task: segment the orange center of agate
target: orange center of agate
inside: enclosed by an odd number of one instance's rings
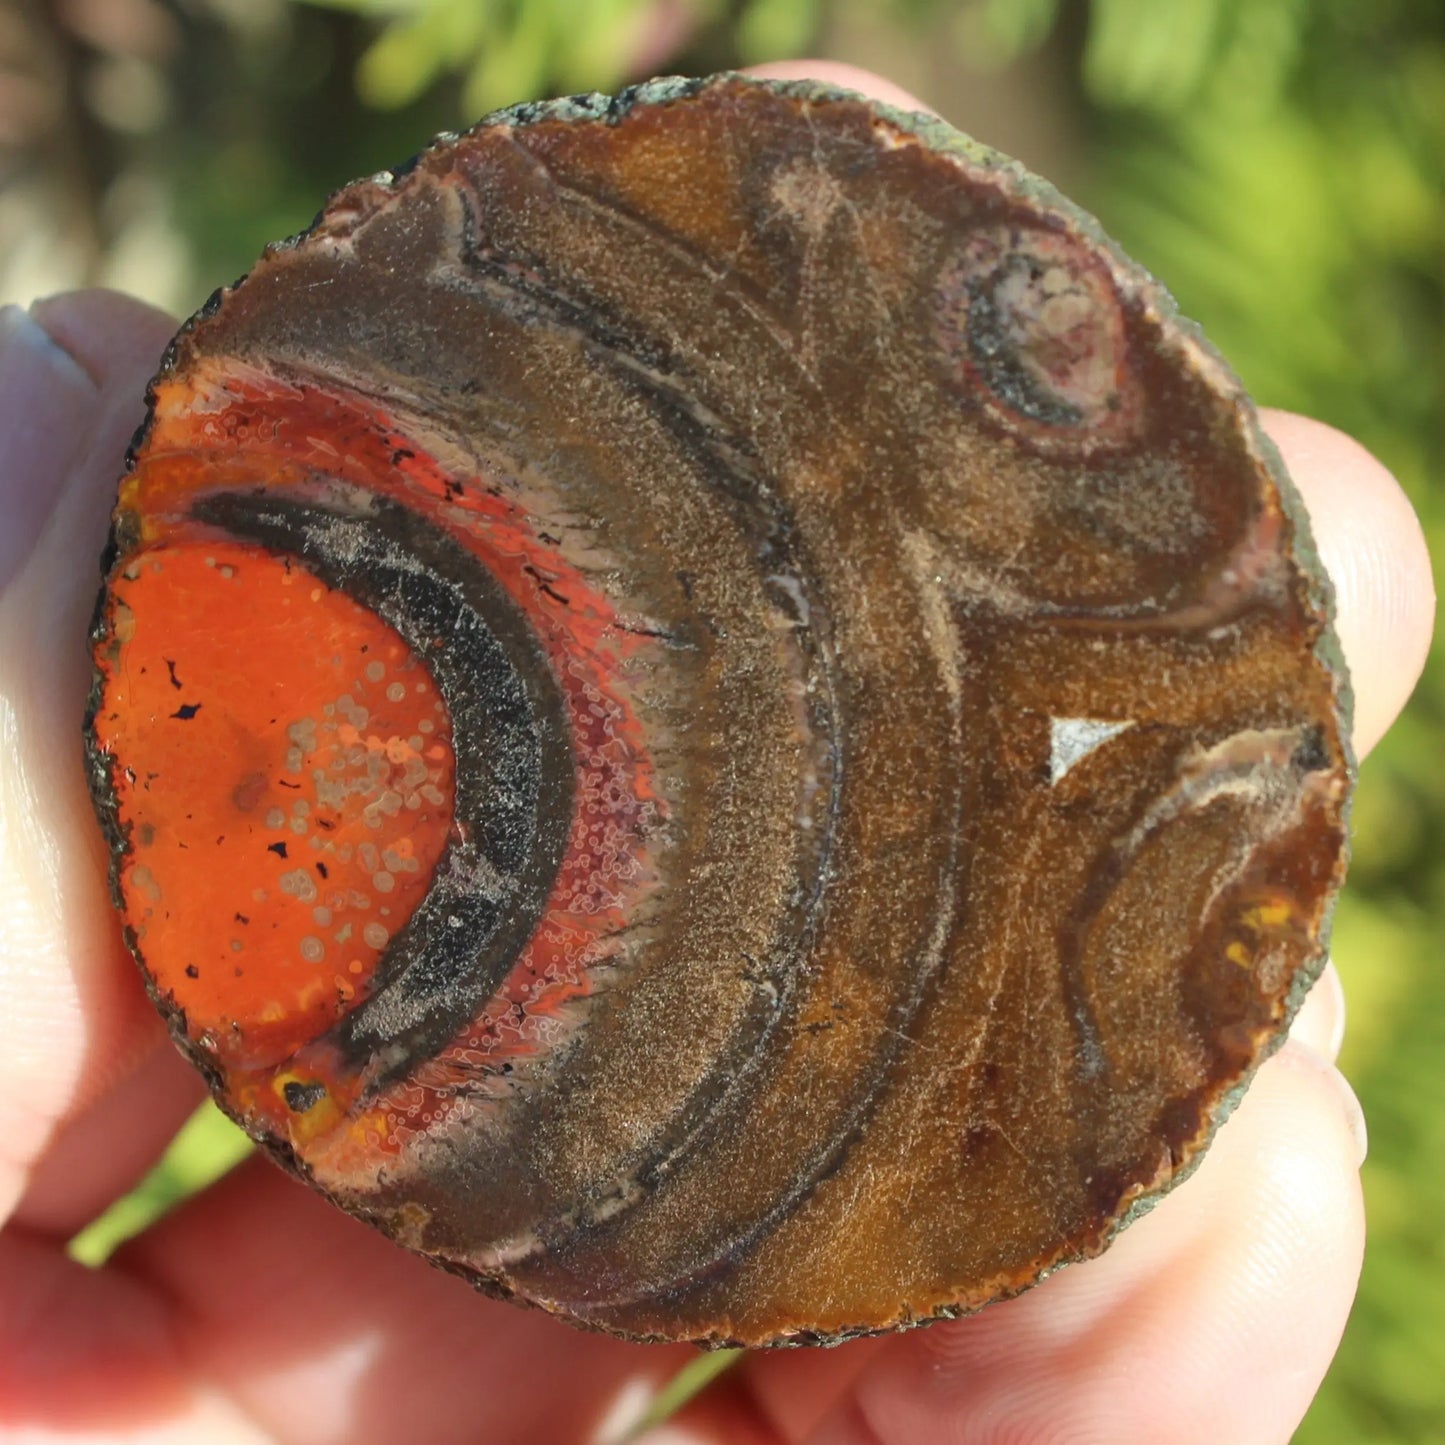
[[[184,1011],[190,1036],[207,1042],[229,1073],[273,1066],[327,1029],[366,991],[380,956],[424,896],[451,826],[455,766],[447,711],[431,676],[391,626],[341,592],[330,589],[295,561],[250,546],[221,542],[152,546],[138,554],[115,580],[116,628],[125,662],[109,676],[95,725],[100,744],[126,763],[115,777],[121,816],[130,820],[130,848],[119,875],[126,913],[156,987]]]

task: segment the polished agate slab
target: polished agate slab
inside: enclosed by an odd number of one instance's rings
[[[128,939],[173,1033],[229,1113],[283,1165],[408,1248],[498,1294],[631,1338],[757,1343],[829,1340],[974,1310],[1106,1245],[1123,1224],[1188,1173],[1322,964],[1329,907],[1344,868],[1348,693],[1304,514],[1235,377],[1155,284],[1046,184],[939,123],[820,86],[719,77],[511,109],[333,197],[310,230],[276,247],[181,330],[159,374],[120,494],[96,626],[88,762]]]

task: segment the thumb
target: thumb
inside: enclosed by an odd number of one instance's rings
[[[0,312],[0,515],[6,519],[0,535],[0,1142],[0,1219],[8,1214],[52,1133],[128,1073],[163,1037],[123,948],[106,892],[104,849],[93,820],[83,771],[80,729],[89,684],[86,627],[99,585],[98,560],[126,444],[143,415],[144,386],[174,326],[164,314],[114,293],[90,291]]]

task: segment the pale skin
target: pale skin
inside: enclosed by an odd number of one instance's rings
[[[90,1272],[66,1258],[65,1240],[141,1177],[203,1094],[145,999],[106,898],[103,854],[83,782],[78,734],[90,666],[83,647],[107,516],[125,445],[142,415],[142,390],[175,323],[113,292],[61,296],[0,320],[0,881],[0,1405],[5,1441],[345,1445],[418,1440],[437,1445],[588,1445],[618,1438],[646,1395],[692,1357],[690,1349],[629,1346],[488,1300],[398,1250],[256,1158]],[[755,1355],[646,1441],[652,1445],[1017,1445],[1021,1442],[1151,1441],[1153,1445],[1285,1445],[1334,1354],[1356,1286],[1364,1234],[1358,1174],[1365,1143],[1359,1104],[1333,1063],[1343,1034],[1343,995],[1331,967],[1194,1178],[1128,1231],[1102,1259],[1067,1269],[1030,1293],[965,1320],[831,1350]],[[1350,439],[1305,417],[1268,412],[1263,419],[1302,491],[1338,594],[1339,630],[1356,689],[1355,746],[1366,754],[1397,716],[1423,667],[1434,608],[1428,557],[1415,515],[1386,469]],[[815,64],[764,68],[775,74],[823,76],[913,108],[917,104],[886,82],[847,68]]]

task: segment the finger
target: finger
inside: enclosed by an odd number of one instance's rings
[[[929,107],[895,83],[864,69],[842,62],[818,60],[799,60],[762,63],[748,68],[744,73],[764,79],[787,80],[812,80],[859,92],[885,104],[905,111],[928,111]]]
[[[1402,706],[1422,666],[1433,616],[1433,594],[1422,534],[1411,509],[1389,474],[1355,443],[1328,428],[1289,414],[1265,411],[1262,417],[1312,512],[1316,542],[1336,585],[1339,633],[1353,672],[1357,694],[1355,743],[1362,754],[1370,748]],[[768,1425],[786,1440],[800,1439],[830,1401],[846,1390],[879,1342],[864,1342],[820,1356],[804,1352],[747,1361],[738,1383],[723,1383],[709,1397],[725,1439],[743,1430],[751,1416],[745,1402],[757,1395],[765,1404]],[[1331,964],[1294,1021],[1293,1035],[1328,1060],[1337,1056],[1344,1025],[1343,995]],[[757,67],[750,73],[782,79],[816,79],[854,89],[904,109],[926,109],[917,99],[864,70],[822,62],[804,61]],[[1375,645],[1382,636],[1392,640],[1382,652]],[[735,1408],[738,1394],[745,1398],[744,1408]]]
[[[1357,442],[1323,423],[1289,413],[1265,410],[1260,417],[1304,499],[1318,551],[1336,589],[1336,629],[1352,678],[1355,696],[1354,739],[1361,757],[1370,751],[1403,708],[1423,669],[1432,634],[1435,606],[1430,561],[1419,519],[1392,475]]]
[[[25,1189],[11,1217],[11,1224],[66,1242],[142,1179],[180,1128],[206,1095],[203,1081],[164,1036],[137,1066],[76,1116],[62,1120],[31,1167]]]
[[[1289,1037],[1308,1047],[1331,1063],[1337,1060],[1343,1043],[1346,1019],[1345,998],[1339,974],[1334,964],[1330,962],[1310,990],[1290,1026]]]
[[[0,430],[6,450],[0,493],[8,525],[0,575],[0,1142],[0,1219],[6,1217],[57,1130],[97,1102],[166,1041],[123,946],[105,886],[106,859],[83,779],[80,727],[90,677],[84,639],[99,583],[98,561],[126,443],[143,415],[143,389],[174,326],[161,313],[113,294],[93,291],[40,303],[28,314],[10,307],[0,327]],[[86,1188],[93,1191],[110,1145],[125,1135],[97,1136]],[[132,1146],[108,1191],[124,1188],[139,1166]],[[175,1118],[162,1113],[149,1141],[150,1155],[160,1148]]]
[[[951,1421],[968,1423],[960,1438],[978,1442],[1046,1437],[1066,1424],[1080,1438],[1192,1442],[1286,1442],[1302,1417],[1336,1348],[1352,1300],[1362,1250],[1363,1224],[1357,1172],[1362,1150],[1358,1111],[1334,1070],[1306,1051],[1290,1045],[1261,1071],[1254,1088],[1190,1185],[1165,1199],[1146,1228],[1125,1233],[1107,1258],[1063,1273],[1052,1285],[1002,1307],[991,1322],[984,1315],[898,1345],[858,1383],[855,1416],[840,1412],[819,1429],[819,1439],[923,1442],[942,1438]],[[874,1427],[874,1437],[858,1433],[862,1421]]]
[[[687,1347],[634,1346],[578,1331],[538,1313],[487,1300],[461,1281],[430,1268],[257,1159],[126,1246],[108,1268],[170,1302],[184,1327],[176,1335],[190,1379],[210,1381],[277,1441],[313,1445],[387,1445],[398,1440],[497,1445],[600,1445],[619,1439],[665,1380],[696,1354]]]
[[[88,1271],[54,1248],[13,1227],[0,1236],[0,1278],[5,1284],[4,1308],[0,1310],[0,1438],[18,1445],[77,1445],[84,1441],[144,1445],[269,1445],[268,1437],[216,1392],[187,1379],[172,1341],[175,1326],[165,1300],[120,1273]]]
[[[831,1352],[798,1351],[775,1357],[762,1357],[743,1366],[755,1377],[740,1389],[724,1383],[709,1399],[705,1407],[710,1433],[700,1438],[730,1443],[805,1439],[829,1406],[853,1384],[885,1341],[865,1341]],[[1289,1036],[1330,1063],[1337,1059],[1343,1039],[1345,1020],[1344,994],[1336,967],[1330,962],[1316,982],[1292,1024]],[[648,1438],[648,1445],[666,1445],[668,1431]],[[1363,1138],[1363,1119],[1352,1119]],[[765,1406],[765,1424],[759,1421],[759,1405]]]
[[[757,1358],[646,1445],[712,1445],[750,1436],[769,1445],[804,1440],[820,1445],[993,1445],[1033,1439],[1144,1440],[1166,1445],[1229,1441],[1247,1445],[1284,1445],[1307,1406],[1337,1344],[1352,1298],[1362,1250],[1363,1224],[1357,1170],[1362,1148],[1358,1110],[1335,1071],[1310,1051],[1290,1044],[1268,1063],[1193,1180],[1121,1237],[1106,1257],[1063,1271],[1032,1292],[965,1320],[941,1324],[885,1343],[815,1428],[798,1433],[789,1421],[790,1404],[767,1376],[773,1361]]]

